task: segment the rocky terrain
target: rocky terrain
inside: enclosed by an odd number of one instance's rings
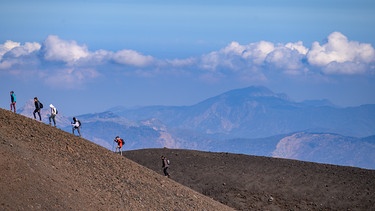
[[[142,149],[144,150],[126,151],[123,155],[157,172],[162,174],[160,156],[164,154],[171,162],[170,168],[171,179],[189,187],[237,210],[375,210],[375,171],[358,168],[323,164],[276,158],[243,155],[239,154],[203,152],[199,151],[172,149]]]
[[[0,109],[0,210],[132,210],[231,210],[233,209],[214,200],[142,166],[118,154],[112,152],[89,141],[32,119]]]
[[[0,210],[203,210],[348,210],[375,210],[375,171],[350,167],[320,164],[300,161],[225,153],[217,153],[176,149],[149,149],[125,151],[123,157],[89,141],[32,119],[0,109]],[[171,178],[167,178],[162,175],[160,155],[168,157],[171,161]]]

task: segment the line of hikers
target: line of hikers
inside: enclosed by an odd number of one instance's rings
[[[44,106],[39,100],[37,97],[34,97],[34,104],[35,108],[33,112],[33,116],[36,121],[37,117],[36,114],[38,115],[39,119],[39,121],[42,121],[41,112],[41,110]],[[48,118],[49,118],[49,125],[52,125],[52,121],[55,128],[56,126],[56,116],[58,113],[58,111],[56,107],[52,104],[49,105],[50,109],[50,113],[51,112]],[[81,137],[80,128],[81,126],[81,122],[75,117],[73,117],[73,122],[71,122],[72,128],[72,133],[75,134],[75,130],[77,130],[79,136]],[[10,110],[16,113],[16,96],[13,90],[12,92],[11,90],[10,95],[11,101],[10,106]]]
[[[170,178],[170,173],[169,175],[168,169],[170,164],[170,160],[166,158],[166,157],[162,155],[161,157],[162,165],[163,172],[166,177]],[[122,148],[125,143],[124,139],[123,139],[118,136],[116,136],[114,140],[115,143],[117,143],[117,145],[115,149],[115,153],[120,153],[118,154],[122,155]]]
[[[43,105],[36,96],[35,98],[34,96],[34,104],[35,108],[33,112],[33,115],[35,120],[37,119],[36,114],[38,114],[39,120],[40,121],[42,121],[41,113],[40,112],[43,107]],[[57,108],[52,104],[49,105],[51,112],[49,118],[49,125],[52,125],[52,121],[54,125],[55,128],[56,126],[56,119],[55,119],[58,112]],[[163,172],[166,177],[170,177],[168,170],[170,163],[170,162],[165,156],[161,156]],[[123,139],[118,136],[116,136],[114,140],[117,144],[116,148],[115,149],[115,153],[118,153],[122,155],[122,148],[125,143]],[[73,117],[73,122],[71,122],[72,128],[72,132],[75,136],[75,130],[77,130],[79,136],[81,137],[80,129],[81,125],[81,122],[75,117]],[[10,106],[10,110],[16,113],[16,96],[13,90],[10,93],[11,101]]]

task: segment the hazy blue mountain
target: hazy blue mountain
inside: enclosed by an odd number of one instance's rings
[[[335,107],[339,107],[333,104],[333,103],[326,99],[322,99],[324,100],[307,100],[300,102],[303,104],[307,106],[316,106],[314,107],[322,106]]]
[[[84,114],[76,117],[82,121],[81,133],[83,137],[112,150],[114,149],[114,137],[118,135],[126,140],[124,150],[148,148],[175,148],[196,149],[208,151],[239,153],[254,155],[278,157],[333,164],[354,166],[375,169],[375,105],[364,105],[356,107],[341,108],[332,104],[327,100],[316,100],[297,102],[290,100],[287,95],[275,93],[264,87],[248,87],[248,88],[232,90],[190,106],[152,106],[133,108],[115,107],[107,111],[93,114]],[[58,127],[71,133],[71,117],[65,117],[62,112],[58,114]],[[30,102],[20,110],[22,114],[31,117],[34,105]],[[47,123],[49,108],[42,110],[44,122]]]
[[[270,137],[254,139],[234,139],[210,142],[209,149],[216,152],[227,152],[252,155],[274,157],[291,159],[314,162],[348,166],[352,166],[370,169],[375,169],[375,136],[359,138],[344,136],[338,134],[326,133],[297,132],[289,134]]]
[[[143,107],[132,109],[125,109],[117,108],[112,111],[119,115],[135,121],[153,118],[157,119],[164,123],[168,128],[176,128],[197,131],[204,134],[209,134],[224,138],[258,138],[290,133],[297,131],[323,132],[336,133],[349,136],[360,137],[369,136],[375,134],[375,105],[365,105],[357,107],[342,108],[332,105],[328,100],[318,101],[305,101],[300,103],[292,101],[284,94],[277,94],[264,87],[248,87],[248,88],[233,90],[211,98],[191,106],[155,106]]]
[[[276,146],[276,148],[272,153],[272,157],[285,158],[322,163],[335,164],[349,166],[353,166],[372,169],[375,169],[375,149],[374,138],[357,138],[344,136],[336,134],[318,133],[307,133],[304,132],[292,134],[281,139]]]

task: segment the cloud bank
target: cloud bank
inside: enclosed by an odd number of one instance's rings
[[[182,59],[160,59],[150,55],[146,55],[131,49],[124,49],[116,52],[104,50],[90,51],[86,45],[79,44],[75,41],[64,40],[54,35],[48,36],[43,43],[31,42],[21,43],[8,40],[4,44],[0,44],[0,73],[6,74],[11,72],[15,69],[27,71],[52,72],[59,75],[59,82],[53,80],[46,74],[37,74],[52,86],[56,84],[60,86],[70,85],[75,81],[81,83],[99,77],[103,74],[109,74],[112,69],[123,70],[129,74],[133,74],[141,77],[145,75],[149,76],[153,74],[165,74],[188,71],[202,80],[220,80],[226,77],[249,78],[267,78],[266,74],[278,73],[295,76],[308,74],[333,75],[373,75],[375,67],[375,51],[371,44],[352,41],[340,32],[333,32],[327,38],[325,43],[314,42],[310,48],[304,46],[302,41],[284,44],[261,41],[243,45],[234,41],[223,48],[197,57]],[[101,73],[99,69],[106,69],[106,73]]]

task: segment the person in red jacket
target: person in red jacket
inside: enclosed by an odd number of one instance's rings
[[[114,142],[118,143],[117,144],[117,146],[115,150],[115,153],[117,153],[117,150],[122,156],[122,147],[124,144],[124,140],[122,139],[118,136],[116,136],[116,139],[115,137]]]

